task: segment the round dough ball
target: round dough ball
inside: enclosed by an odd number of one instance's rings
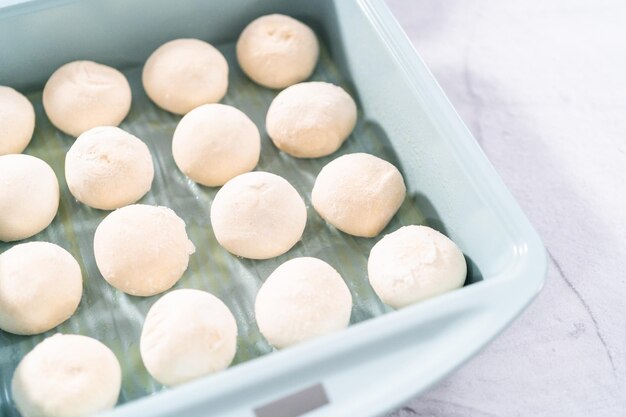
[[[43,92],[43,105],[46,113],[52,124],[65,133],[75,137],[92,128],[100,126],[118,126],[129,112],[132,98],[130,86],[124,75],[117,69],[90,61],[75,61],[64,65],[55,71],[45,85]]]
[[[374,290],[384,303],[397,309],[451,290],[463,286],[467,272],[465,259],[462,252],[449,238],[435,230],[425,226],[412,225],[403,227],[384,237],[372,248],[368,262],[368,270],[369,280]]]
[[[35,126],[35,112],[33,106],[25,96],[10,87],[0,86],[0,155],[20,153],[26,148],[32,137]]]
[[[166,207],[135,204],[118,209],[109,214],[97,227],[94,238],[94,254],[97,265],[104,279],[112,286],[126,293],[137,296],[151,296],[165,291],[173,286],[181,277],[188,267],[189,256],[195,252],[195,247],[188,238],[185,228],[185,222],[172,210]]]
[[[222,53],[209,43],[196,39],[176,39],[163,44],[150,55],[143,69],[142,80],[144,88],[149,98],[157,105],[167,111],[178,114],[185,114],[191,110],[203,104],[219,102],[226,93],[228,85],[228,64]]]
[[[211,208],[211,223],[218,242],[227,250],[236,255],[253,259],[266,259],[278,256],[286,252],[301,239],[306,224],[307,214],[304,202],[293,186],[283,178],[277,175],[265,172],[252,172],[237,176],[225,184],[216,195]]]
[[[333,84],[322,82],[308,82],[294,85],[279,93],[272,102],[266,115],[266,127],[268,134],[276,146],[283,151],[295,157],[304,158],[316,158],[331,154],[337,150],[349,136],[355,127],[357,118],[357,109],[353,98],[340,87]]]
[[[141,335],[140,348],[142,359],[149,373],[163,385],[171,386],[180,384],[227,368],[235,356],[237,345],[237,325],[234,317],[226,305],[219,299],[208,292],[192,289],[181,289],[169,293],[160,298],[150,309],[146,318]]]
[[[319,57],[319,44],[314,32],[306,25],[299,21],[288,16],[277,14],[273,14],[260,17],[251,22],[241,33],[236,46],[237,57],[240,67],[252,80],[261,85],[269,88],[280,89],[307,79],[313,73]]]
[[[259,161],[261,144],[259,132],[255,124],[241,111],[231,106],[219,104],[206,104],[191,111],[181,119],[174,133],[172,145],[173,157],[179,169],[192,180],[206,186],[221,186],[237,175],[253,170]]]
[[[321,217],[341,231],[355,236],[368,237],[377,236],[389,222],[404,201],[406,189],[402,176],[396,167],[384,160],[369,154],[361,153],[344,155],[332,161],[323,167],[316,179],[312,192],[312,204]]]
[[[0,255],[0,328],[5,331],[21,335],[31,335],[45,332],[67,320],[75,311],[79,304],[82,294],[82,278],[80,266],[71,254],[64,249],[54,244],[45,242],[31,242],[14,246]]]
[[[32,236],[40,232],[50,224],[56,215],[59,203],[59,186],[57,178],[51,167],[41,159],[29,155],[19,154],[0,155],[0,240],[6,242],[24,239]]]
[[[259,290],[255,303],[255,314],[257,323],[261,332],[271,345],[277,348],[282,348],[345,328],[349,324],[352,306],[352,298],[349,290],[339,273],[324,261],[310,257],[302,257],[290,260],[279,266],[268,278]]]
[[[117,402],[121,386],[121,369],[117,358],[109,348],[95,339],[80,335],[56,334],[45,339],[23,358],[14,373],[12,383],[12,393],[15,404],[22,417],[86,417],[113,408]]]
[[[107,126],[90,129],[79,136],[66,155],[65,164],[65,175],[69,190],[76,199],[89,206],[99,209],[110,210],[131,204],[139,200],[150,190],[154,174],[154,168],[150,152],[146,144],[136,137],[116,127]]]

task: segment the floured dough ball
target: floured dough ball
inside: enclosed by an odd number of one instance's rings
[[[363,153],[357,153],[344,155],[332,161],[323,167],[316,179],[312,192],[312,202],[315,209],[322,218],[343,232],[356,236],[367,237],[377,236],[389,222],[404,201],[406,189],[402,176],[396,167],[386,161],[372,155]]]
[[[144,65],[142,78],[144,89],[151,100],[161,108],[176,114],[184,114],[201,105],[220,101],[226,93],[228,85],[228,64],[222,53],[209,43],[196,39],[176,39],[163,44],[152,53]]]
[[[141,335],[140,348],[142,359],[149,373],[163,385],[171,386],[180,384],[227,368],[235,356],[237,344],[237,324],[228,307],[219,299],[208,292],[192,289],[181,289],[169,293],[160,298],[150,309],[146,318]]]
[[[55,173],[47,163],[40,159],[29,155],[19,154],[0,155],[0,240],[7,242],[28,238],[40,232],[50,224],[56,215],[59,203],[59,185]]]
[[[412,225],[403,227],[383,237],[371,250],[368,262],[368,270],[369,280],[374,290],[384,303],[397,309],[451,290],[463,286],[467,272],[465,259],[460,249],[449,238],[435,230],[425,226]]]
[[[25,96],[10,87],[0,86],[0,155],[20,153],[26,148],[32,137],[35,126],[35,112],[33,106]]]
[[[282,348],[345,328],[349,324],[352,306],[352,298],[349,290],[339,273],[329,265],[320,259],[309,257],[291,259],[279,266],[267,279],[259,291],[255,303],[255,315],[260,331],[270,344],[277,348]]]
[[[79,304],[82,294],[82,278],[80,266],[71,254],[64,249],[54,244],[45,242],[31,242],[14,246],[0,255],[0,328],[5,331],[21,335],[31,335],[48,331],[68,319],[75,311]]]
[[[355,126],[357,118],[357,109],[353,98],[340,87],[333,84],[322,82],[307,82],[294,85],[282,91],[275,97],[270,106],[266,118],[266,127],[268,134],[276,146],[283,151],[295,157],[304,158],[314,158],[328,155],[336,151],[350,135]]]
[[[172,145],[173,157],[179,169],[192,180],[206,186],[219,186],[238,175],[253,170],[257,165],[260,155],[260,135],[256,126],[243,112],[231,106],[219,104],[207,104],[194,109],[183,117],[179,123],[174,133]]]
[[[118,126],[129,112],[132,98],[129,83],[123,74],[115,68],[89,61],[75,61],[64,65],[55,71],[45,85],[42,98],[45,111],[52,124],[65,133],[75,137],[94,127],[101,126]]]
[[[277,14],[273,14],[260,17],[251,22],[241,33],[236,46],[237,57],[240,67],[252,80],[261,85],[269,88],[280,89],[305,80],[312,74],[318,61],[319,47],[315,33],[306,25],[299,21],[288,16]]]
[[[96,230],[94,238],[94,254],[97,265],[104,279],[112,286],[128,294],[139,296],[151,296],[165,291],[173,286],[181,277],[188,267],[189,256],[195,252],[195,247],[188,238],[185,228],[185,222],[172,210],[166,207],[135,204],[115,210],[102,220]]]
[[[86,417],[113,408],[117,402],[121,386],[121,367],[116,357],[110,349],[96,339],[80,335],[56,334],[45,339],[22,359],[15,371],[12,382],[13,399],[22,417]]]
[[[99,209],[110,210],[134,203],[142,197],[150,190],[154,174],[154,168],[150,152],[146,144],[136,137],[116,127],[96,127],[85,132],[78,137],[66,155],[65,164],[65,175],[69,190],[76,199],[89,206]]]
[[[301,239],[306,224],[307,214],[304,202],[293,186],[283,178],[277,175],[265,172],[253,172],[240,175],[227,182],[217,193],[211,208],[211,223],[218,242],[227,250],[236,255],[253,259],[266,259],[278,256],[286,252]]]

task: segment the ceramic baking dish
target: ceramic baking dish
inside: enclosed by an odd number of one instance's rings
[[[478,351],[515,318],[540,290],[545,276],[546,256],[539,238],[381,0],[240,0],[232,1],[204,0],[77,0],[17,1],[0,9],[0,83],[25,91],[37,110],[37,130],[27,152],[47,160],[58,175],[62,190],[61,208],[52,226],[32,239],[56,242],[72,252],[82,265],[85,285],[83,300],[75,316],[50,333],[32,337],[18,337],[0,331],[0,416],[17,416],[10,397],[10,380],[16,364],[35,344],[56,331],[90,335],[104,341],[119,357],[124,372],[120,406],[105,415],[110,417],[185,416],[292,417],[308,411],[310,416],[371,416],[384,414],[442,378]],[[303,241],[278,259],[263,261],[242,260],[227,253],[215,241],[208,218],[208,209],[216,190],[191,184],[172,164],[170,138],[179,118],[157,108],[146,97],[140,83],[141,65],[154,49],[167,40],[190,36],[210,41],[221,49],[230,63],[229,92],[223,102],[243,109],[263,131],[265,110],[276,93],[253,84],[239,71],[234,55],[234,42],[245,25],[254,18],[275,11],[302,19],[314,28],[322,43],[321,61],[312,79],[341,83],[357,100],[360,118],[354,134],[335,156],[313,160],[296,160],[278,152],[263,133],[263,150],[259,168],[285,176],[307,201],[309,218]],[[235,315],[239,326],[238,354],[229,370],[173,389],[164,389],[149,377],[139,358],[138,340],[144,316],[157,297],[139,298],[125,295],[107,286],[95,267],[91,246],[95,227],[107,213],[85,207],[70,197],[63,176],[64,155],[74,140],[52,128],[41,107],[41,89],[47,78],[59,66],[75,59],[90,59],[122,69],[128,77],[133,91],[133,107],[121,126],[148,142],[157,170],[152,190],[141,202],[171,206],[187,222],[189,235],[198,249],[186,274],[175,288],[202,288],[224,299]],[[326,225],[310,207],[310,189],[321,167],[338,155],[358,151],[372,152],[399,166],[409,187],[407,200],[384,234],[406,224],[427,224],[449,235],[465,252],[470,270],[466,287],[396,312],[382,305],[368,285],[366,272],[367,254],[377,239],[352,238]],[[355,302],[350,328],[282,351],[273,351],[258,332],[252,312],[255,293],[271,271],[284,260],[303,255],[318,256],[338,269],[348,284]],[[0,252],[11,246],[0,243]]]

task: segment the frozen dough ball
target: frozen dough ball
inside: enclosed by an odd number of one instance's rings
[[[357,109],[353,98],[340,87],[333,84],[322,82],[307,82],[294,85],[282,91],[275,97],[270,106],[266,118],[266,127],[268,134],[276,146],[283,151],[295,157],[304,158],[314,158],[328,155],[336,151],[350,135],[355,126],[357,118]]]
[[[221,52],[207,42],[196,39],[176,39],[163,44],[150,55],[143,69],[142,79],[144,88],[149,98],[160,107],[170,112],[178,114],[184,114],[201,105],[220,101],[226,93],[228,85],[228,64]]]
[[[179,123],[174,133],[172,145],[173,157],[179,169],[193,181],[209,187],[222,185],[237,175],[253,170],[259,161],[261,144],[259,132],[255,124],[241,111],[231,106],[219,104],[206,104],[195,109],[185,115]]]
[[[54,244],[45,242],[31,242],[14,246],[0,255],[0,328],[5,331],[21,335],[31,335],[48,331],[68,319],[75,311],[79,304],[82,294],[82,278],[80,266],[71,254],[64,249]]]
[[[51,167],[41,159],[32,156],[21,154],[0,155],[0,241],[10,242],[27,238],[39,233],[49,225],[56,215],[59,203],[59,186],[57,178]]]
[[[277,14],[273,14],[260,17],[251,22],[241,33],[236,46],[237,57],[240,67],[252,80],[261,85],[269,88],[280,89],[305,80],[312,74],[318,61],[319,47],[315,33],[306,25],[299,21],[288,16]]]
[[[188,267],[189,256],[195,252],[195,247],[188,238],[185,227],[185,222],[172,210],[166,207],[135,204],[118,209],[110,213],[97,227],[94,238],[94,253],[96,262],[101,274],[110,285],[126,293],[137,296],[151,296],[165,291],[173,286],[181,277]]]
[[[142,197],[150,190],[154,174],[154,168],[150,152],[146,144],[136,137],[116,127],[96,127],[85,132],[79,136],[67,153],[65,163],[65,175],[69,190],[76,199],[89,206],[99,209],[110,210],[134,203]]]
[[[403,227],[383,237],[371,250],[368,262],[368,270],[369,280],[374,290],[384,303],[396,308],[400,308],[454,289],[463,286],[467,273],[465,259],[461,251],[454,242],[439,232],[428,227],[412,225]]]
[[[52,124],[65,133],[75,137],[92,128],[100,126],[118,126],[127,115],[130,109],[132,99],[130,86],[124,75],[117,69],[90,61],[75,61],[64,65],[55,71],[45,85],[42,98],[45,111]]]
[[[81,335],[56,334],[45,339],[22,359],[15,371],[12,382],[13,399],[22,417],[86,417],[113,408],[117,402],[121,386],[121,369],[117,358],[109,348],[97,340]]]
[[[373,237],[378,235],[389,222],[404,201],[406,189],[402,176],[396,167],[388,162],[372,155],[363,153],[356,153],[344,155],[332,161],[323,167],[316,179],[312,192],[312,202],[315,209],[321,217],[341,231],[352,235],[364,237]]]
[[[218,242],[228,251],[236,255],[253,259],[266,259],[278,256],[286,252],[301,239],[306,223],[307,215],[306,208],[303,200],[293,186],[283,178],[277,175],[265,172],[252,172],[239,175],[228,182],[217,192],[211,208],[211,223]]]
[[[26,148],[32,137],[35,126],[35,112],[33,106],[25,96],[10,87],[0,86],[0,155],[20,153]]]
[[[339,273],[324,261],[310,257],[303,257],[290,260],[279,266],[267,279],[258,292],[255,303],[255,315],[260,331],[270,344],[277,348],[282,348],[345,328],[349,324],[352,306],[352,298],[349,290]]]
[[[235,356],[237,344],[237,324],[228,307],[219,299],[208,292],[192,289],[181,289],[169,293],[160,298],[150,309],[146,318],[141,335],[140,346],[141,357],[149,373],[163,385],[171,386],[180,384],[227,368]]]

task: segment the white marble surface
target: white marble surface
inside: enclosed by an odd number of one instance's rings
[[[626,314],[626,4],[624,0],[388,0],[391,9],[492,162],[541,235],[551,257],[547,284],[537,299],[513,325],[461,369],[392,415],[393,417],[582,416],[626,416],[626,330],[623,320]]]

